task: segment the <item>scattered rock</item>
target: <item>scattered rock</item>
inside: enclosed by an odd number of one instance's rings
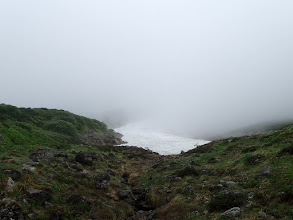
[[[15,183],[11,177],[9,177],[7,183],[7,191],[9,192],[13,192],[14,191]]]
[[[3,173],[9,176],[15,181],[19,180],[21,178],[22,174],[21,172],[14,169],[5,169],[4,168]]]
[[[261,211],[259,211],[258,214],[259,217],[266,218],[267,216],[267,214],[265,212]]]
[[[220,180],[219,182],[222,186],[226,187],[235,186],[237,183],[233,181],[228,181]]]
[[[39,148],[39,149],[32,151],[30,155],[31,160],[35,161],[33,162],[38,162],[39,160],[43,160],[49,162],[54,158],[54,151],[51,149],[47,148],[43,149]]]
[[[195,161],[191,161],[190,164],[192,166],[200,166],[200,164],[199,163]]]
[[[249,192],[247,196],[249,200],[250,199],[253,199],[255,197],[255,193],[253,192]]]
[[[258,179],[262,177],[270,176],[272,171],[272,169],[270,166],[260,171],[254,178],[254,179]]]
[[[130,174],[126,172],[124,173],[123,173],[121,181],[121,183],[128,184],[128,179],[130,176]]]
[[[93,164],[93,159],[92,157],[87,155],[83,152],[79,152],[75,157],[75,161],[81,163],[83,165],[87,165],[92,166]]]
[[[128,190],[118,190],[117,193],[117,197],[118,195],[119,199],[124,200],[130,198],[131,194],[132,193]]]
[[[45,201],[44,204],[45,208],[48,209],[52,208],[53,205],[49,202]]]
[[[82,202],[83,200],[82,196],[81,196],[78,194],[73,194],[69,196],[67,200],[68,202],[74,204]]]
[[[170,182],[177,182],[181,181],[182,178],[175,175],[171,175],[166,178],[168,178]]]
[[[115,176],[115,173],[110,169],[109,168],[106,172],[110,175]]]
[[[49,220],[60,220],[61,218],[59,214],[57,213],[52,213],[49,218]]]
[[[214,185],[212,184],[207,187],[209,191],[213,192],[216,191],[220,191],[223,187],[223,185],[221,184]]]
[[[17,201],[20,203],[25,204],[29,204],[26,198],[24,197],[26,196],[21,195],[17,197]]]
[[[130,216],[130,220],[151,220],[155,219],[156,215],[156,212],[153,210],[147,211],[143,211],[141,210],[137,212],[131,217]]]
[[[58,153],[53,156],[58,157],[68,158],[68,155],[66,153],[60,152]]]
[[[52,197],[50,193],[46,191],[42,190],[34,189],[31,188],[27,190],[28,196],[32,199],[36,200],[37,202],[42,203],[45,201],[47,201],[51,200]]]
[[[232,208],[228,210],[227,210],[220,215],[228,218],[234,218],[240,215],[241,213],[241,211],[239,207],[234,207]]]
[[[4,197],[5,199],[5,194],[6,193],[2,192],[0,194],[0,202]]]
[[[78,173],[77,175],[82,178],[88,177],[92,177],[93,176],[91,172],[85,169],[79,172]]]
[[[233,190],[229,191],[225,191],[221,192],[212,198],[208,205],[210,211],[218,211],[230,209],[232,207],[237,207],[243,205],[247,198],[241,191],[237,190]]]
[[[254,165],[260,162],[264,157],[263,155],[257,154],[258,155],[254,155],[246,158],[245,163],[246,161],[246,164],[250,165]]]
[[[192,194],[196,191],[195,190],[192,186],[188,185],[185,187],[185,193],[188,194]]]
[[[97,189],[108,189],[108,188],[110,184],[110,175],[109,177],[108,173],[101,173],[103,174],[99,174],[97,177],[96,186]]]
[[[7,220],[5,219],[10,220],[16,219],[19,220],[24,220],[25,218],[25,217],[20,206],[15,202],[10,200],[5,199],[4,198],[0,204],[0,219]]]
[[[208,162],[209,163],[215,163],[220,162],[220,159],[213,157],[209,159]]]
[[[202,171],[201,169],[199,175],[205,175],[209,173],[209,171],[204,169]]]
[[[113,153],[109,153],[108,156],[113,159],[114,157],[115,159],[115,155]]]
[[[143,188],[133,188],[132,191],[133,197],[134,195],[135,203],[135,208],[138,210],[148,211],[152,209],[150,205],[148,204],[147,195],[147,190]]]

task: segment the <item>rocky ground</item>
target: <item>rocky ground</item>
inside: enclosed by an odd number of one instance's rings
[[[6,220],[19,219],[45,219],[49,220],[68,219],[127,219],[131,220],[176,219],[293,219],[293,189],[293,126],[260,134],[248,136],[231,138],[215,141],[178,155],[162,156],[156,153],[136,147],[119,146],[107,145],[118,143],[121,136],[105,129],[103,123],[97,122],[87,121],[75,131],[83,131],[78,134],[78,143],[71,136],[60,134],[67,132],[57,127],[58,134],[44,129],[50,128],[46,122],[38,122],[38,117],[47,118],[42,115],[51,110],[38,110],[36,116],[20,123],[11,115],[0,122],[0,219]],[[72,125],[61,122],[69,128],[80,124],[72,121]],[[60,118],[60,111],[54,110],[52,116]],[[81,119],[65,113],[67,117],[77,121]],[[46,119],[56,124],[55,119],[50,116]]]

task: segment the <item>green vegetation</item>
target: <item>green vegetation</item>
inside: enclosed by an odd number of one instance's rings
[[[48,145],[48,146],[67,143],[82,143],[80,136],[85,132],[91,130],[96,132],[102,134],[102,137],[111,136],[113,132],[107,129],[107,126],[103,123],[96,120],[76,115],[66,111],[60,110],[51,110],[44,108],[35,109],[27,108],[18,108],[10,105],[0,104],[0,134],[2,134],[6,144],[11,146],[16,144],[29,145]]]
[[[21,209],[27,219],[46,219],[58,216],[63,219],[124,219],[137,214],[139,210],[145,210],[142,214],[151,219],[226,219],[219,216],[225,211],[234,207],[241,207],[241,213],[238,219],[292,219],[293,191],[293,158],[292,154],[293,138],[293,126],[256,135],[231,138],[215,141],[179,155],[161,156],[155,153],[135,147],[122,147],[100,144],[86,144],[93,134],[104,143],[111,142],[115,136],[113,130],[108,130],[103,123],[60,110],[34,109],[26,109],[5,105],[0,105],[0,133],[5,141],[0,141],[0,200],[4,198],[14,201]],[[39,197],[29,194],[30,189],[41,190]],[[10,176],[14,181],[13,190],[9,190],[8,184]],[[0,207],[4,207],[6,201],[0,201]],[[119,196],[118,190],[122,190]]]

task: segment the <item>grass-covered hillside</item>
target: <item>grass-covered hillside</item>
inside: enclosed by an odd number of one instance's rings
[[[0,219],[121,219],[138,220],[167,219],[265,219],[293,219],[293,126],[260,134],[214,141],[179,155],[162,156],[142,148],[107,145],[103,143],[115,142],[117,136],[102,123],[59,110],[33,109],[20,109],[2,104],[1,108],[0,153]],[[73,128],[68,132],[65,126]]]
[[[37,109],[27,108],[18,108],[10,105],[0,104],[0,133],[7,145],[24,144],[40,144],[51,145],[63,143],[77,143],[90,142],[102,144],[107,143],[115,144],[115,140],[119,142],[119,135],[115,134],[112,130],[107,129],[107,126],[102,122],[73,114],[67,111],[41,108]]]

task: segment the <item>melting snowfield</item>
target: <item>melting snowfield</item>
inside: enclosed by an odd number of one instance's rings
[[[136,146],[141,147],[145,149],[149,149],[153,151],[163,155],[178,154],[182,151],[187,151],[196,147],[196,146],[205,144],[209,142],[209,141],[200,140],[183,137],[173,135],[154,131],[139,127],[134,124],[129,124],[122,127],[115,129],[115,131],[123,135],[122,139],[128,143],[124,145],[132,146]]]

